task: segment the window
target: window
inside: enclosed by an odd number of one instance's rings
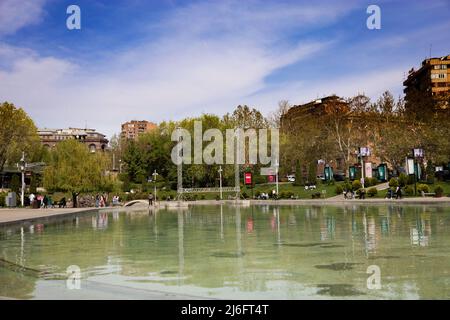
[[[440,73],[439,76],[440,79],[446,78],[446,74],[444,73]]]

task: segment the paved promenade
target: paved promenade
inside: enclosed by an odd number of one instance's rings
[[[23,222],[27,221],[31,222],[38,219],[55,217],[68,215],[70,214],[74,214],[91,210],[95,210],[95,208],[90,209],[88,208],[65,208],[43,209],[17,208],[12,209],[0,209],[0,225],[2,225],[19,222]]]

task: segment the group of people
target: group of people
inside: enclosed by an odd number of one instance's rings
[[[51,196],[49,195],[43,195],[37,194],[39,195],[35,195],[32,193],[29,195],[30,205],[33,208],[55,208],[53,207],[57,206],[60,208],[65,208],[66,206],[66,201],[65,197],[62,198],[59,203],[55,204]]]
[[[106,207],[107,205],[107,196],[105,195],[99,195],[98,193],[95,197],[95,207]]]
[[[356,197],[355,192],[352,190],[345,190],[343,191],[344,199],[355,199]],[[359,200],[360,199],[365,199],[366,194],[366,190],[363,188],[361,188],[358,193]]]
[[[114,195],[112,199],[112,205],[115,206],[119,205],[120,203],[120,199],[118,195]]]
[[[389,188],[385,197],[387,199],[401,199],[402,197],[402,190],[400,186],[397,186],[395,190],[395,192],[393,189]]]

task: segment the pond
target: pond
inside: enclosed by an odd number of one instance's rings
[[[47,224],[22,225],[0,228],[0,296],[28,299],[180,299],[187,298],[254,299],[450,299],[450,207],[436,205],[397,205],[393,204],[366,206],[350,204],[345,206],[293,206],[259,205],[241,207],[229,205],[193,206],[184,209],[128,211],[114,210],[86,214]],[[74,272],[68,281],[67,271]]]

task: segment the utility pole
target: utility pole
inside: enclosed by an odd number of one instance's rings
[[[156,190],[156,181],[158,174],[155,169],[153,174],[152,174],[154,182],[154,188],[155,202],[155,206],[156,204],[157,199]]]
[[[23,208],[24,206],[24,195],[26,186],[25,183],[25,170],[26,166],[25,157],[25,152],[22,152],[22,157],[20,160],[19,165],[21,172],[22,187],[21,188],[21,204]]]
[[[278,198],[279,190],[279,183],[278,178],[279,164],[277,159],[275,163],[276,183],[276,194]]]

